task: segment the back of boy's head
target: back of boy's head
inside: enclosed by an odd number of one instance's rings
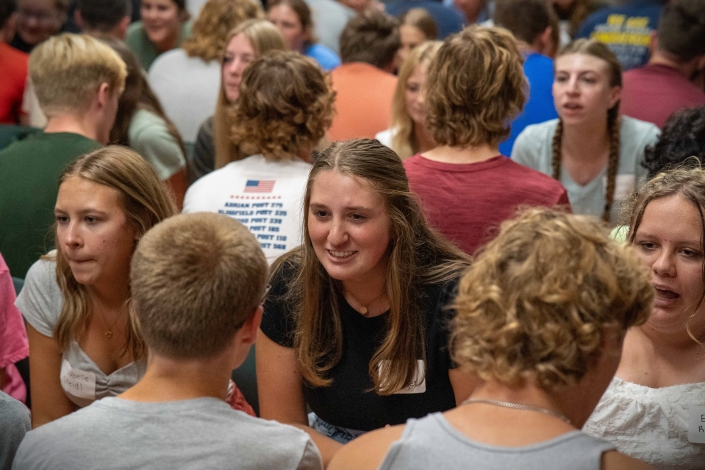
[[[34,48],[29,59],[29,72],[42,111],[50,118],[61,113],[82,113],[89,108],[92,100],[102,83],[107,83],[111,93],[123,93],[127,71],[125,63],[115,51],[102,41],[83,34],[64,33],[60,35],[51,37]]]
[[[84,30],[91,31],[96,31],[104,33],[109,33],[126,17],[130,16],[132,7],[130,0],[79,0],[78,6],[84,25]]]
[[[659,49],[675,56],[682,61],[689,61],[694,58],[705,54],[705,5],[702,0],[674,0],[664,6],[658,25],[658,39]]]
[[[364,62],[381,69],[387,69],[393,61],[401,43],[398,19],[379,11],[367,11],[350,19],[342,32],[340,38],[340,45],[341,59],[343,63],[358,62]]]
[[[16,10],[16,0],[0,0],[0,30],[4,27],[7,21],[10,17]]]
[[[509,123],[523,108],[526,98],[527,86],[523,68],[523,59],[511,34],[503,28],[489,28],[473,25],[446,39],[428,68],[426,88],[427,124],[438,144],[464,148],[488,144],[496,145],[509,135]]]
[[[544,33],[551,24],[551,14],[547,0],[497,0],[495,4],[494,21],[495,25],[506,28],[518,39],[532,45],[540,35]]]
[[[255,237],[240,223],[229,217],[212,213],[195,213],[174,216],[156,225],[142,237],[133,256],[130,275],[131,291],[136,316],[148,347],[153,354],[176,359],[206,359],[222,353],[232,341],[234,336],[261,303],[268,269],[267,262]]]

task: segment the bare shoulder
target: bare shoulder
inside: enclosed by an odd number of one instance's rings
[[[329,470],[373,470],[378,469],[392,443],[401,438],[405,425],[400,425],[391,427],[384,428],[367,433],[355,439],[341,448],[334,456],[327,468]]]
[[[654,467],[642,461],[616,451],[612,451],[608,452],[605,452],[602,457],[602,470],[654,470]]]

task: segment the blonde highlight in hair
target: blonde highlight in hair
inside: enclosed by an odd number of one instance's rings
[[[189,57],[200,57],[204,62],[208,62],[220,59],[227,42],[230,31],[244,21],[252,19],[264,19],[264,13],[260,4],[250,0],[209,0],[202,8],[198,17],[193,24],[191,36],[183,42],[182,47]]]
[[[390,305],[389,321],[386,335],[369,363],[368,371],[374,383],[374,390],[381,395],[391,395],[409,385],[416,371],[418,358],[425,358],[426,348],[423,331],[423,313],[419,308],[419,296],[424,284],[449,282],[457,278],[469,264],[470,258],[428,226],[421,209],[409,189],[407,179],[400,159],[392,150],[375,140],[355,139],[334,143],[316,158],[308,181],[304,198],[303,245],[276,261],[272,269],[275,274],[286,264],[295,267],[295,273],[290,280],[287,302],[292,308],[296,322],[294,344],[297,354],[297,367],[304,381],[315,387],[329,386],[332,381],[326,376],[342,357],[343,339],[339,300],[342,293],[342,283],[330,277],[316,256],[308,230],[309,205],[315,178],[322,172],[335,171],[362,181],[381,196],[390,222],[390,233],[386,287]],[[384,361],[389,361],[389,367],[379,370]]]
[[[513,220],[503,222],[498,236],[485,247],[461,281],[456,299],[457,316],[454,320],[450,342],[452,358],[463,368],[476,374],[483,380],[495,380],[513,387],[528,379],[549,392],[578,383],[596,363],[607,341],[623,338],[628,328],[642,324],[647,320],[654,294],[648,273],[630,247],[613,241],[602,224],[592,217],[573,215],[546,208],[530,208]]]
[[[632,194],[623,208],[622,217],[622,222],[630,227],[626,239],[633,244],[647,206],[653,201],[671,196],[678,195],[692,204],[697,210],[700,218],[701,226],[700,246],[701,252],[705,253],[705,170],[702,169],[700,162],[695,157],[686,161],[680,166],[660,173],[636,190]],[[690,324],[697,313],[697,309],[705,302],[705,261],[701,268],[704,289],[696,306],[686,325],[687,332],[692,339],[703,346],[701,339],[696,338],[690,328]]]
[[[233,161],[241,159],[247,156],[231,141],[230,132],[233,124],[229,110],[233,104],[227,98],[222,81],[222,67],[221,69],[221,84],[213,120],[213,131],[215,150],[214,168],[218,169]],[[276,26],[265,20],[254,19],[245,21],[228,33],[222,53],[223,57],[231,40],[240,34],[244,35],[250,42],[257,58],[273,50],[286,51],[286,46],[284,40]]]
[[[619,111],[619,100],[607,113],[607,127],[609,139],[609,152],[607,170],[607,184],[605,192],[605,203],[602,218],[605,222],[610,222],[612,205],[613,205],[620,154],[620,135],[621,121]],[[603,43],[590,39],[580,39],[570,43],[560,50],[556,58],[570,54],[584,54],[596,57],[606,62],[608,66],[610,87],[622,86],[621,66],[616,56]],[[560,181],[562,154],[561,148],[564,128],[560,117],[552,142],[552,174],[553,178]]]
[[[178,212],[173,197],[152,168],[139,154],[127,148],[118,146],[108,146],[82,156],[70,164],[60,176],[59,186],[69,179],[76,177],[117,190],[120,194],[124,212],[128,223],[139,238],[154,225]],[[85,287],[77,282],[65,257],[60,249],[56,253],[56,279],[62,293],[63,302],[60,315],[54,331],[54,336],[61,350],[65,350],[86,324],[93,308],[90,297]],[[146,350],[139,329],[131,315],[130,325],[126,332],[125,350],[130,352],[135,360],[145,356]],[[131,301],[128,297],[127,304],[128,311],[132,310]],[[57,239],[56,246],[60,246]]]
[[[419,152],[420,150],[418,139],[415,133],[415,125],[408,111],[406,101],[406,93],[407,83],[417,66],[428,66],[436,55],[442,44],[440,41],[428,41],[421,44],[412,50],[404,61],[399,71],[398,79],[392,102],[392,110],[391,127],[394,131],[391,143],[391,147],[399,156],[403,160]]]
[[[428,126],[438,144],[462,148],[487,144],[496,145],[511,132],[508,124],[522,109],[526,100],[527,84],[523,70],[523,59],[516,45],[515,39],[507,30],[500,28],[487,28],[474,25],[446,39],[429,67],[426,90],[427,118]]]
[[[83,34],[64,33],[58,36],[51,37],[34,48],[29,58],[29,73],[42,111],[50,118],[58,114],[69,112],[85,112],[89,107],[94,96],[102,83],[108,83],[110,93],[122,93],[127,75],[126,65],[116,52],[99,40]]]

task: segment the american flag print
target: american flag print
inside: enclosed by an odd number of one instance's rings
[[[268,193],[272,191],[276,180],[247,180],[244,190],[245,193]]]

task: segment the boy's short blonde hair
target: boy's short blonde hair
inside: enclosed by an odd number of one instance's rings
[[[159,355],[177,359],[205,359],[218,355],[228,346],[237,332],[260,304],[264,293],[268,265],[258,242],[245,226],[227,216],[211,213],[179,214],[158,224],[143,236],[136,249],[132,260],[130,277],[132,297],[138,322],[149,350]]]
[[[48,39],[34,48],[29,59],[29,72],[42,111],[50,118],[56,114],[82,112],[88,108],[99,86],[103,83],[108,83],[111,93],[122,93],[127,75],[126,65],[116,52],[101,41],[89,36],[66,33]]]

